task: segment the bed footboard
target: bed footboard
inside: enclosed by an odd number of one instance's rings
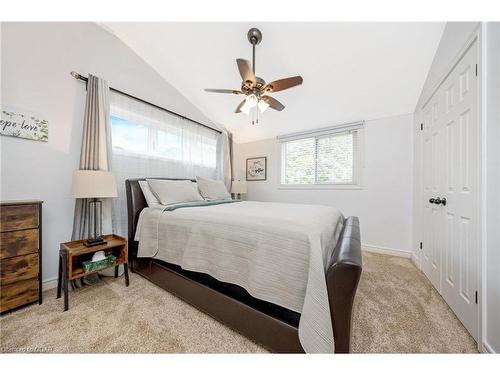
[[[352,310],[355,295],[362,271],[362,262],[360,232],[359,221],[357,217],[348,217],[344,223],[344,227],[340,236],[332,257],[331,262],[327,268],[326,277],[331,317],[335,341],[335,353],[350,353]]]

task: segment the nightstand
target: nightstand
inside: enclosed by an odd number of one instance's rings
[[[61,297],[61,289],[64,289],[64,311],[67,311],[69,307],[68,294],[68,282],[102,270],[111,267],[115,267],[115,279],[118,275],[118,265],[124,265],[125,285],[129,287],[128,262],[128,247],[126,239],[117,235],[111,234],[102,236],[107,243],[88,247],[84,245],[84,240],[80,240],[63,243],[60,244],[57,295],[57,299]],[[110,256],[112,255],[117,258],[114,264],[89,271],[84,271],[83,262],[90,261],[95,253],[99,251],[104,251],[105,255]]]

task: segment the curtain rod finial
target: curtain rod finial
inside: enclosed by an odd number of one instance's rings
[[[71,71],[70,75],[71,73],[71,77],[72,76],[77,79],[81,78],[80,77],[80,73],[79,75],[76,71]]]

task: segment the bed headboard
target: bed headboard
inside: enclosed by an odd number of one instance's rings
[[[128,229],[128,241],[129,259],[135,259],[137,256],[138,242],[134,241],[134,238],[139,217],[142,210],[147,207],[147,204],[139,184],[139,181],[144,181],[147,179],[176,180],[190,180],[194,182],[196,181],[192,179],[169,178],[145,177],[146,178],[128,179],[125,182],[126,187],[127,205]]]

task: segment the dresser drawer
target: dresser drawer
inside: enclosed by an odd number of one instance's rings
[[[38,229],[27,229],[29,230],[24,230],[0,233],[0,259],[3,259],[38,252],[39,247],[38,240],[39,242],[39,237]]]
[[[34,205],[14,205],[0,206],[0,232],[25,229],[36,228],[38,227],[38,205],[32,204]]]
[[[39,277],[38,276],[38,253],[4,259],[0,261],[0,284],[2,286],[20,281]]]
[[[38,300],[38,278],[33,279],[25,280],[14,283],[9,285],[1,286],[0,291],[0,312],[4,312],[13,308],[15,308]]]

